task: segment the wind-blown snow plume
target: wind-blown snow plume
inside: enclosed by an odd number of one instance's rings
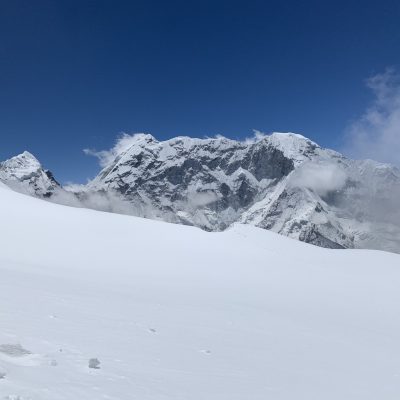
[[[375,96],[374,102],[358,120],[351,124],[347,133],[347,143],[345,147],[344,152],[355,158],[361,159],[368,158],[395,164],[400,165],[400,75],[393,69],[387,69],[384,73],[373,76],[367,80],[367,85],[373,92]]]
[[[114,145],[111,149],[107,150],[98,151],[93,149],[84,149],[83,151],[86,155],[90,155],[98,158],[100,166],[103,168],[110,164],[117,156],[130,148],[134,144],[137,139],[137,137],[141,133],[135,134],[128,134],[123,132],[117,139]]]
[[[253,135],[244,139],[244,142],[247,144],[251,144],[261,140],[265,138],[268,134],[263,132],[256,129],[253,129]]]

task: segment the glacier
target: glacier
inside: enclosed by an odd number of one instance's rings
[[[393,253],[369,250],[335,250],[318,247],[285,237],[264,229],[237,223],[222,232],[207,232],[195,227],[60,205],[15,192],[0,182],[0,305],[0,398],[10,400],[91,400],[95,399],[140,400],[214,400],[369,399],[396,400],[400,392],[400,291],[400,256]]]

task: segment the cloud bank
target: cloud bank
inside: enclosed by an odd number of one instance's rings
[[[342,189],[346,183],[347,177],[346,172],[335,163],[327,162],[306,162],[299,167],[292,175],[290,181],[290,185],[294,187],[305,187],[313,191],[322,197],[326,196],[328,193]]]
[[[111,191],[90,191],[83,185],[70,185],[63,188],[66,190],[58,190],[47,200],[55,203],[73,207],[94,209],[95,210],[128,215],[140,216],[142,211],[135,205],[120,196],[115,192]]]
[[[346,133],[346,144],[343,152],[353,158],[362,159],[368,158],[383,162],[400,165],[400,75],[394,69],[390,68],[383,73],[373,76],[366,81],[367,85],[372,91],[374,95],[374,101],[361,117],[358,120],[351,124]]]

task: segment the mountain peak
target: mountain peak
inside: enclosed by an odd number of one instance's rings
[[[26,175],[28,175],[41,169],[42,168],[40,163],[35,156],[33,156],[29,151],[24,151],[24,152],[9,159],[1,163],[1,169],[12,175],[16,177],[21,178]]]
[[[54,179],[50,171],[45,171],[40,163],[34,155],[27,151],[24,152],[0,163],[0,180],[6,183],[15,190],[48,198],[59,185]]]
[[[311,159],[315,155],[321,152],[321,147],[316,143],[311,140],[300,134],[289,132],[285,133],[279,132],[275,132],[265,137],[273,146],[277,148],[283,152],[285,156],[293,160],[295,164],[299,164],[305,161]]]
[[[124,141],[126,141],[126,145],[124,149],[125,150],[126,150],[133,146],[137,145],[141,145],[151,143],[158,143],[158,142],[155,137],[150,134],[146,133],[137,133],[131,136],[127,135],[122,139],[121,143],[124,144]]]
[[[24,152],[16,156],[17,157],[23,157],[29,159],[33,159],[37,161],[38,161],[36,157],[31,153],[29,151],[25,150]]]

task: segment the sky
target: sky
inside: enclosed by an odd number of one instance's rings
[[[400,2],[387,0],[375,1],[250,1],[189,1],[171,1],[0,0],[0,161],[28,149],[62,182],[85,182],[99,171],[97,160],[84,154],[83,149],[110,149],[120,133],[148,132],[160,140],[180,135],[199,137],[222,135],[236,139],[249,138],[254,128],[264,132],[287,131],[301,133],[323,146],[341,150],[357,157],[367,157],[396,163],[400,148],[400,92],[397,72],[400,65]]]

